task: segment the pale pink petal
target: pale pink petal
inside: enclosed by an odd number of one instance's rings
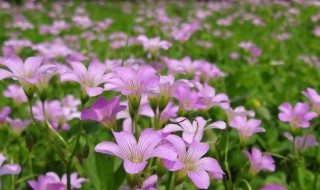
[[[127,173],[132,174],[136,174],[141,172],[146,166],[148,162],[147,161],[138,163],[134,163],[128,160],[124,160],[124,168]]]
[[[200,189],[208,189],[210,184],[210,179],[208,173],[204,171],[191,171],[193,172],[188,172],[188,176],[196,186]]]
[[[119,157],[123,159],[125,159],[121,151],[119,146],[117,144],[110,142],[102,142],[98,144],[95,147],[95,151],[98,152],[106,154],[114,155]]]

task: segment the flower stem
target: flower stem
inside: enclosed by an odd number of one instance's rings
[[[230,170],[228,163],[228,153],[229,139],[229,135],[230,137],[229,132],[228,130],[227,132],[226,145],[225,150],[225,154],[224,163],[225,167],[229,182],[230,182],[231,185],[232,183],[232,178]]]

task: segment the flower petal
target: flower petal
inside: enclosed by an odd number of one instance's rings
[[[114,155],[119,157],[123,159],[125,159],[122,152],[121,151],[120,147],[116,144],[111,142],[102,142],[98,144],[95,147],[95,151],[98,152],[106,154]]]
[[[146,166],[148,162],[147,161],[138,163],[135,163],[128,160],[124,160],[124,168],[127,173],[132,174],[136,174],[141,172]]]
[[[19,174],[21,171],[21,167],[19,165],[15,164],[8,164],[4,165],[4,166],[0,168],[0,177],[1,175],[10,174]]]
[[[210,184],[210,179],[208,173],[204,171],[194,171],[192,172],[188,172],[188,176],[196,186],[200,189],[208,189],[208,188]]]

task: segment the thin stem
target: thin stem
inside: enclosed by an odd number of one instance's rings
[[[295,149],[296,138],[294,135],[292,145],[292,153],[294,156],[296,152]]]
[[[227,130],[227,137],[226,141],[225,156],[224,163],[228,178],[229,182],[232,183],[232,178],[230,170],[228,163],[228,154],[229,138],[229,133]]]
[[[67,162],[67,190],[71,190],[71,181],[70,177],[71,173],[71,167],[73,158],[75,155],[77,151],[78,147],[80,143],[80,138],[83,132],[83,122],[81,122],[80,125],[79,130],[77,136],[76,143],[74,149],[73,149],[71,154]],[[85,103],[82,103],[82,110],[84,107]]]

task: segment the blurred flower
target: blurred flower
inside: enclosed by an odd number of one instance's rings
[[[314,135],[305,135],[301,137],[296,137],[295,142],[295,148],[300,150],[304,150],[311,146],[319,146],[319,142],[318,144],[317,140]],[[291,134],[290,133],[286,133],[284,135],[289,139],[287,140],[293,141],[293,138]]]
[[[37,181],[35,180],[29,180],[28,183],[30,187],[34,190],[66,190],[67,186],[67,179],[66,174],[64,174],[61,180],[57,174],[53,172],[49,172],[44,175],[39,176]],[[82,183],[88,181],[87,179],[83,178],[78,178],[78,174],[76,173],[72,173],[70,177],[71,188],[78,189],[79,189],[82,187]]]
[[[0,152],[0,178],[2,175],[13,174],[11,175],[16,175],[20,173],[21,171],[21,167],[19,165],[15,164],[9,164],[3,165],[3,164],[6,159],[6,157],[2,154]],[[0,189],[1,187],[1,179],[0,181]]]
[[[175,152],[169,149],[167,145],[159,145],[161,139],[156,132],[151,129],[145,129],[141,134],[138,141],[138,143],[133,134],[128,132],[124,131],[118,133],[113,131],[113,134],[117,144],[110,142],[103,142],[96,145],[95,150],[97,152],[113,155],[122,158],[124,161],[124,168],[127,173],[132,174],[136,174],[141,172],[146,166],[148,162],[147,160],[154,157],[163,158],[170,160],[175,160],[177,156]]]
[[[283,186],[273,183],[271,184],[266,185],[259,189],[260,190],[285,190],[287,189]]]
[[[171,43],[167,41],[163,40],[160,39],[160,37],[150,38],[148,38],[144,35],[139,35],[137,39],[143,46],[145,50],[150,52],[154,57],[160,49],[168,50],[171,46]]]
[[[250,175],[254,175],[253,176],[262,170],[276,171],[275,170],[275,166],[273,158],[269,155],[262,155],[261,151],[257,149],[254,147],[252,147],[251,155],[247,150],[245,150],[243,151],[245,155],[246,155],[250,162]]]
[[[235,116],[229,123],[229,124],[232,128],[236,128],[238,130],[240,137],[241,144],[242,143],[246,143],[249,137],[256,133],[263,132],[265,132],[265,129],[258,126],[261,124],[261,120],[251,119],[247,120],[247,117],[245,116]]]
[[[303,128],[307,128],[310,126],[310,122],[308,122],[318,116],[318,114],[314,112],[309,112],[309,107],[308,103],[297,103],[294,108],[288,103],[286,102],[284,103],[283,103],[278,107],[281,112],[281,113],[278,114],[279,119],[283,122],[288,122],[294,130],[300,127]]]
[[[236,52],[231,52],[230,55],[231,58],[235,60],[235,59],[239,59],[240,58],[240,54]]]
[[[8,117],[9,113],[10,115],[11,109],[9,106],[5,106],[0,112],[0,126],[4,124],[4,122],[5,124]]]
[[[19,119],[15,119],[7,118],[7,121],[12,128],[14,132],[20,134],[26,127],[32,123],[32,120],[31,119],[23,120]]]
[[[200,117],[196,117],[192,123],[186,118],[182,117],[178,117],[180,118],[175,119],[175,124],[168,124],[168,125],[164,127],[162,131],[165,133],[177,132],[178,131],[183,131],[182,137],[184,141],[190,144],[194,140],[198,140],[196,141],[200,142],[203,136],[204,131],[210,129],[223,129],[227,128],[225,122],[221,121],[217,121],[210,124],[206,126],[207,122],[204,118]]]
[[[81,120],[94,120],[99,122],[103,124],[105,127],[110,128],[114,128],[115,126],[114,127],[116,120],[116,116],[118,112],[123,110],[127,107],[123,105],[119,105],[120,96],[115,96],[117,97],[113,97],[108,103],[108,100],[103,97],[100,97],[97,101],[92,104],[92,109],[86,109],[82,110],[81,116]]]
[[[4,96],[8,98],[12,98],[15,104],[16,103],[20,103],[27,102],[28,100],[22,87],[19,86],[15,84],[12,84],[7,87],[7,88],[4,92]]]
[[[178,154],[178,159],[172,161],[165,159],[163,161],[164,165],[167,169],[171,171],[175,171],[180,170],[181,172],[176,177],[177,180],[181,180],[187,175],[198,188],[203,189],[207,189],[210,184],[210,177],[217,179],[222,179],[224,173],[221,168],[218,162],[214,158],[206,157],[202,157],[207,153],[209,149],[209,144],[205,143],[201,143],[194,140],[187,149],[185,144],[183,140],[179,137],[175,135],[170,135],[164,139],[166,139],[169,142],[175,147]]]
[[[92,97],[96,96],[100,94],[104,91],[102,87],[99,87],[99,85],[107,82],[109,76],[105,74],[105,67],[96,60],[92,60],[89,65],[88,69],[86,69],[83,63],[79,62],[70,62],[71,67],[74,69],[62,74],[61,77],[61,81],[73,81],[78,83],[81,85],[82,97],[83,98],[87,96]]]
[[[185,86],[180,86],[175,92],[173,95],[173,97],[177,99],[179,102],[179,106],[181,110],[189,110],[198,109],[202,109],[206,108],[206,104],[205,106],[202,102],[199,102],[199,97],[198,92],[192,90],[191,91],[189,87]]]
[[[67,122],[75,118],[79,118],[80,114],[77,109],[72,109],[64,104],[61,104],[61,102],[57,100],[53,100],[51,101],[46,101],[44,102],[45,110],[44,108],[45,115],[44,115],[41,101],[38,101],[35,106],[32,107],[34,115],[36,119],[43,122],[46,120],[48,120],[54,129],[59,130],[67,130],[71,129]],[[65,99],[63,99],[62,102],[65,102]]]
[[[234,109],[230,108],[226,109],[226,111],[228,118],[229,121],[235,117],[238,116],[248,116],[253,117],[255,116],[255,112],[251,110],[246,110],[245,107],[241,106],[239,106]]]
[[[169,121],[170,118],[173,118],[177,116],[177,113],[179,109],[179,107],[174,105],[172,101],[170,101],[162,112],[161,111],[160,122],[161,122],[160,125],[161,126],[168,121]]]
[[[198,88],[199,94],[198,92],[199,98],[199,102],[203,103],[207,107],[204,109],[208,109],[214,106],[218,106],[224,109],[228,109],[230,106],[230,101],[227,95],[223,93],[217,94],[216,93],[215,89],[207,84],[207,83],[202,84],[198,82],[197,81],[196,86]]]
[[[307,90],[306,91],[302,91],[302,94],[306,96],[311,102],[313,107],[313,110],[318,113],[320,113],[320,96],[315,90],[311,88],[307,88]]]
[[[144,180],[141,186],[141,188],[136,186],[134,189],[135,190],[156,190],[158,189],[154,187],[156,184],[158,180],[158,176],[157,175],[153,175],[151,176],[150,176]],[[129,190],[131,189],[127,186],[122,189],[123,190]]]

